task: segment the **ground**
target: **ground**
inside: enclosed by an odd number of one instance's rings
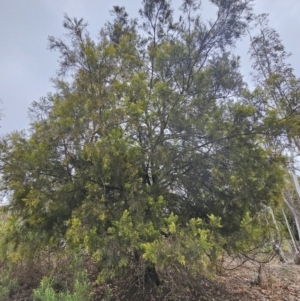
[[[263,301],[267,300],[278,301],[300,301],[300,266],[289,263],[290,264],[283,263],[276,259],[273,260],[273,261],[267,264],[263,265],[262,272],[262,285],[253,285],[253,281],[257,276],[259,265],[248,263],[241,267],[235,270],[218,277],[218,280],[225,286],[228,293],[227,299],[221,299],[224,300],[231,300],[230,291],[234,294],[243,293],[243,298],[239,299],[242,301],[255,300]],[[209,300],[220,300],[213,297]]]
[[[182,285],[185,289],[178,288],[178,280],[174,279],[176,284],[172,284],[172,277],[168,277],[168,283],[164,283],[160,289],[160,293],[153,291],[149,292],[144,296],[138,295],[130,296],[118,295],[119,287],[110,287],[112,294],[119,297],[109,300],[177,300],[222,301],[265,301],[269,300],[276,301],[300,301],[300,266],[296,265],[291,262],[287,264],[281,262],[275,258],[269,263],[263,264],[261,272],[262,279],[261,286],[253,283],[257,276],[259,267],[258,263],[248,262],[234,270],[222,272],[222,275],[218,275],[213,279],[204,278],[200,279],[196,282],[186,282],[184,275],[182,278]],[[93,300],[97,301],[106,300],[102,294],[103,288],[95,288],[95,295]],[[163,292],[165,287],[172,288],[168,293],[167,289]]]
[[[262,265],[262,280],[261,285],[257,285],[253,281],[257,276],[259,264],[248,262],[236,269],[224,271],[219,275],[212,279],[204,278],[198,279],[193,282],[184,277],[184,274],[169,275],[165,274],[167,280],[159,287],[154,286],[142,294],[132,293],[130,292],[133,287],[124,287],[125,281],[119,284],[115,283],[110,285],[93,285],[94,294],[92,300],[95,301],[111,301],[128,300],[132,301],[149,300],[176,300],[180,301],[187,300],[210,301],[265,301],[269,300],[276,301],[300,301],[300,265],[282,263],[276,258],[269,263]],[[32,288],[25,286],[23,290],[11,295],[6,301],[32,301],[31,294]],[[126,297],[122,292],[127,291]]]

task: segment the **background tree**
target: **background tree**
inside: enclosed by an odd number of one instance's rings
[[[259,33],[255,36],[251,38],[251,45],[250,52],[253,62],[253,67],[256,72],[256,81],[257,85],[255,93],[257,95],[255,103],[268,126],[271,130],[269,143],[271,143],[273,148],[279,152],[289,154],[289,164],[287,181],[290,183],[283,192],[283,199],[292,214],[298,239],[300,236],[300,221],[299,200],[300,192],[298,180],[296,175],[298,156],[300,150],[299,135],[299,118],[300,82],[293,72],[293,68],[286,62],[289,56],[281,42],[278,33],[273,29],[268,26],[268,21],[266,15],[257,16],[257,22]],[[295,245],[295,253],[299,253],[298,246]]]

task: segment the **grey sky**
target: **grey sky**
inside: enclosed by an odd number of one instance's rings
[[[67,13],[70,17],[84,18],[89,24],[89,30],[94,38],[102,26],[110,18],[109,11],[113,5],[125,6],[132,16],[136,16],[141,0],[31,0],[0,0],[0,98],[3,102],[0,106],[4,115],[0,123],[0,134],[5,134],[15,130],[27,129],[28,125],[27,110],[33,100],[37,100],[49,92],[53,91],[52,84],[49,79],[54,76],[58,66],[57,61],[58,57],[57,53],[47,50],[47,36],[62,37],[64,32],[62,26],[63,14]],[[300,26],[300,0],[255,0],[255,13],[270,13],[270,25],[279,32],[287,51],[292,51],[293,55],[290,61],[299,77],[300,71],[300,40],[299,36]],[[246,43],[240,43],[237,51],[244,55],[246,54]],[[242,58],[242,67],[245,73],[249,67],[249,62],[247,58]],[[174,7],[178,7],[182,0],[173,0]],[[206,15],[210,16],[210,11],[205,11]],[[204,4],[208,0],[203,0]]]

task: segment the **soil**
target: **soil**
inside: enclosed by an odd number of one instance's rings
[[[300,266],[292,263],[283,263],[274,258],[270,263],[261,265],[261,283],[257,285],[257,277],[260,265],[258,263],[248,262],[241,266],[232,270],[228,270],[217,276],[212,280],[206,278],[198,279],[195,283],[186,282],[182,276],[182,284],[178,283],[175,278],[176,284],[172,286],[170,278],[167,283],[163,284],[160,289],[147,290],[146,294],[142,295],[128,293],[126,296],[118,293],[120,287],[112,285],[109,289],[114,297],[110,300],[130,300],[134,301],[145,300],[176,300],[221,301],[265,301],[269,300],[276,301],[300,301]],[[103,295],[104,287],[95,287],[95,293],[93,301],[99,301],[104,300]]]
[[[222,299],[222,300],[236,300],[231,298],[230,292],[234,295],[240,293],[244,294],[240,301],[257,300],[264,301],[268,300],[277,301],[300,301],[300,265],[296,265],[292,263],[283,263],[276,259],[271,262],[262,266],[261,280],[263,281],[258,286],[256,282],[259,268],[259,264],[248,263],[235,270],[218,277],[218,281],[226,287],[228,295]],[[221,300],[221,299],[215,299],[212,295],[210,300]]]
[[[232,270],[228,270],[217,276],[212,280],[205,278],[199,279],[192,283],[185,282],[184,275],[182,275],[182,287],[178,284],[178,280],[172,284],[172,277],[165,283],[158,287],[155,285],[143,295],[137,294],[131,294],[128,289],[126,296],[120,294],[120,286],[116,285],[94,285],[93,301],[117,300],[128,300],[132,301],[149,300],[176,300],[221,301],[265,301],[269,300],[276,301],[300,301],[300,265],[296,265],[291,263],[283,263],[276,259],[269,263],[262,265],[261,274],[261,282],[259,286],[256,282],[259,268],[259,264],[249,262],[239,267]],[[23,290],[11,295],[6,301],[32,301],[31,295],[32,289],[24,287]],[[106,294],[110,290],[110,297]]]

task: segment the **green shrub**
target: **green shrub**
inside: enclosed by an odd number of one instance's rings
[[[65,291],[56,292],[53,287],[55,283],[55,277],[44,277],[41,282],[38,288],[33,291],[33,296],[34,300],[41,301],[75,301],[90,300],[91,288],[91,284],[88,279],[86,271],[76,272],[76,274],[74,277],[74,281],[71,286],[73,286],[72,293],[67,284],[65,289]]]
[[[10,268],[4,267],[6,268],[2,268],[0,272],[0,300],[6,300],[12,292],[18,290],[19,286],[17,281],[18,280],[13,277],[12,276],[11,268]]]
[[[41,281],[39,286],[33,292],[33,299],[37,301],[75,301],[90,300],[91,290],[92,286],[90,281],[89,281],[87,272],[84,267],[79,255],[75,255],[67,269],[63,269],[56,273],[51,276],[45,276]]]

